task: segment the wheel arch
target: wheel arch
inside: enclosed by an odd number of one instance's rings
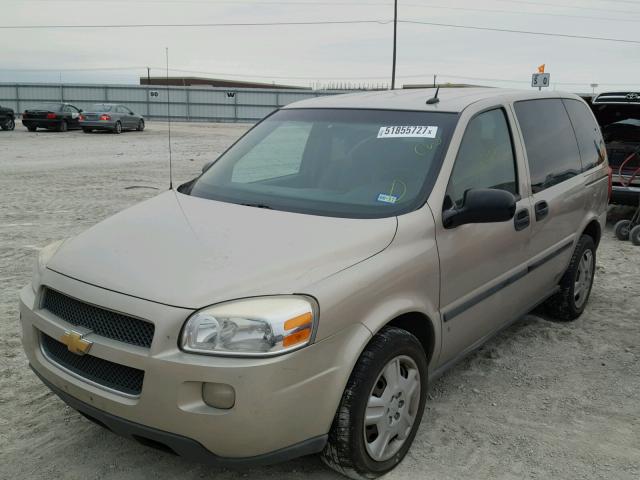
[[[600,224],[597,219],[590,220],[582,231],[582,235],[586,235],[590,236],[593,240],[597,249],[601,238],[602,233],[602,229]]]
[[[436,334],[432,320],[424,313],[416,311],[412,311],[397,316],[381,327],[383,328],[389,326],[400,328],[414,335],[420,341],[427,356],[428,363],[431,363],[435,350],[435,342]]]

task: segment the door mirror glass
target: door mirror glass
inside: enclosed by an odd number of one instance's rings
[[[454,228],[461,225],[473,223],[483,223],[502,222],[511,220],[515,214],[516,206],[516,200],[513,194],[504,190],[492,189],[469,189],[464,194],[463,207],[456,207],[455,205],[451,208],[443,211],[443,224],[445,228]]]

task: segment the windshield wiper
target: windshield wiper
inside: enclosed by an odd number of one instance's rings
[[[241,203],[241,205],[246,206],[258,208],[269,209],[274,209],[270,206],[265,204],[257,203]]]

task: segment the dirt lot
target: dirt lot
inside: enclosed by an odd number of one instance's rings
[[[431,387],[427,410],[411,453],[389,478],[457,479],[640,479],[640,248],[614,240],[609,226],[599,251],[596,281],[586,313],[573,324],[557,324],[530,314],[444,376]],[[144,133],[86,135],[80,132],[31,134],[19,126],[15,132],[0,132],[0,479],[132,479],[136,478],[227,479],[243,478],[312,479],[338,478],[314,456],[267,468],[235,472],[194,464],[117,437],[91,423],[67,407],[43,386],[28,368],[20,346],[17,303],[18,290],[29,281],[33,259],[37,249],[57,239],[75,234],[112,214],[168,188],[168,172],[165,124],[152,123]],[[174,172],[177,183],[191,178],[207,160],[213,159],[247,128],[240,125],[174,124]],[[614,219],[629,214],[629,210],[617,209],[611,212]]]

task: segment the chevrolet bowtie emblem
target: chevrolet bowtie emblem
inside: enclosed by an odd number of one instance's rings
[[[82,334],[74,331],[66,331],[64,335],[60,339],[61,342],[66,345],[69,351],[75,354],[80,355],[84,355],[88,353],[93,343],[89,341],[84,339]]]

